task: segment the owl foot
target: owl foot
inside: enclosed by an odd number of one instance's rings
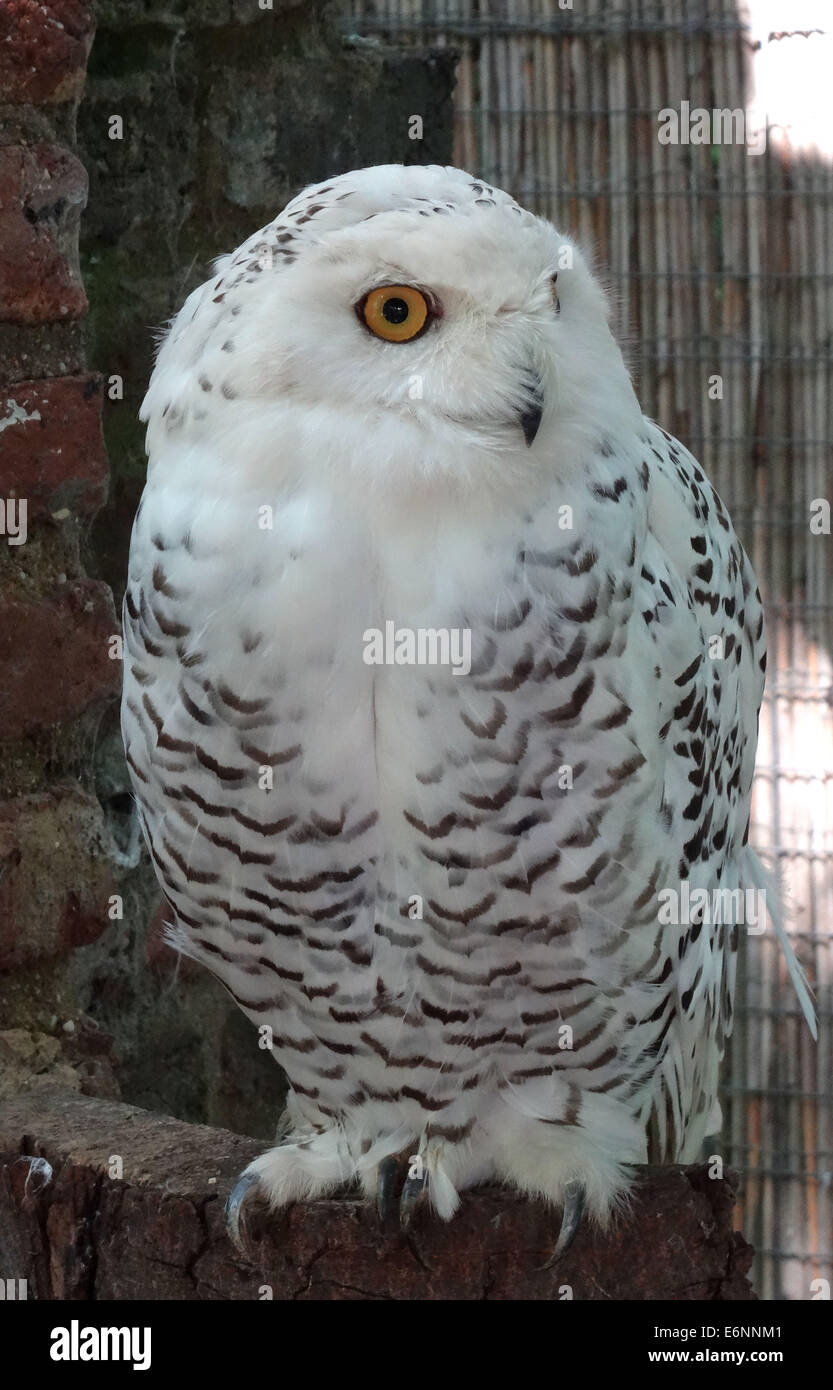
[[[572,1180],[565,1186],[561,1229],[554,1250],[542,1269],[547,1270],[555,1266],[570,1247],[581,1222],[585,1206],[585,1195],[583,1185],[578,1180]]]
[[[252,1195],[259,1197],[273,1211],[299,1201],[311,1201],[344,1186],[351,1178],[349,1159],[343,1149],[340,1133],[335,1129],[325,1131],[300,1134],[272,1148],[253,1161],[238,1179],[226,1203],[226,1224],[229,1237],[238,1251],[244,1254],[245,1206]]]
[[[398,1198],[400,1227],[404,1230],[409,1230],[417,1210],[426,1203],[428,1192],[428,1176],[423,1163],[419,1161],[417,1175],[411,1175],[410,1170],[414,1156],[404,1152],[386,1157],[379,1163],[377,1171],[376,1206],[380,1225],[385,1225],[393,1213]]]

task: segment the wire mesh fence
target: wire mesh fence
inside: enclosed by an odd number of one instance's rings
[[[739,973],[736,1025],[724,1074],[724,1131],[711,1147],[742,1173],[739,1221],[757,1251],[755,1286],[763,1299],[824,1297],[833,1248],[833,547],[823,503],[833,500],[833,122],[829,75],[833,68],[833,14],[817,0],[602,0],[345,0],[341,17],[344,31],[409,45],[454,46],[460,54],[455,99],[455,163],[499,186],[580,239],[612,294],[614,321],[644,409],[697,453],[727,504],[756,567],[768,610],[770,665],[761,726],[752,833],[762,859],[778,875],[793,941],[815,991],[819,1017],[818,1048],[806,1028],[772,933],[748,938]]]

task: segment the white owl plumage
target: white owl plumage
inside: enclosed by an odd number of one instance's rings
[[[764,885],[746,836],[765,654],[761,605],[751,568],[720,501],[689,452],[643,416],[610,329],[604,293],[572,242],[499,191],[456,168],[387,166],[354,171],[305,190],[190,295],[163,343],[144,406],[150,469],[132,539],[125,609],[124,740],[146,839],[172,913],[171,940],[215,974],[257,1026],[267,1025],[291,1086],[282,1139],[247,1174],[275,1204],[312,1197],[354,1180],[386,1204],[404,1158],[420,1155],[400,1198],[405,1221],[422,1194],[447,1219],[468,1185],[497,1180],[608,1219],[644,1161],[691,1161],[719,1122],[718,1069],[731,1023],[739,923],[661,922],[657,897],[664,888],[735,892]],[[472,664],[467,676],[441,665],[367,664],[365,633],[396,628],[470,631]],[[422,332],[391,342],[367,326],[366,298],[385,286],[413,292],[429,310]],[[778,925],[801,1005],[813,1017],[800,971]],[[723,638],[722,659],[709,656],[712,636]]]

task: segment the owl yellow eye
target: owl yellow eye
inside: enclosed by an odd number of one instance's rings
[[[386,285],[371,291],[359,306],[361,318],[370,331],[376,336],[390,342],[403,342],[413,340],[426,326],[429,319],[429,305],[424,295],[418,290],[408,286]]]

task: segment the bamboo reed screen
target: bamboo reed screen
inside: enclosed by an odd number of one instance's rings
[[[729,507],[756,567],[768,607],[770,666],[761,730],[753,822],[754,843],[781,883],[792,939],[815,990],[821,1038],[814,1047],[771,934],[747,937],[739,974],[736,1026],[724,1075],[724,1131],[707,1146],[743,1174],[738,1221],[757,1250],[756,1288],[763,1299],[824,1297],[833,1249],[833,1102],[833,537],[811,531],[812,499],[833,500],[833,355],[833,117],[830,98],[797,129],[790,110],[810,80],[833,89],[830,25],[800,17],[816,0],[532,0],[347,0],[341,5],[343,30],[371,39],[456,48],[460,55],[455,100],[455,163],[498,185],[590,247],[613,297],[615,322],[644,408],[698,454]],[[657,136],[663,108],[747,109],[766,98],[765,150],[754,155],[745,143],[661,144]],[[722,399],[711,399],[708,379],[722,377]]]

